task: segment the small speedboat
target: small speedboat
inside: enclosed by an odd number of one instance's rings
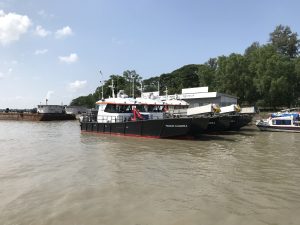
[[[271,131],[292,132],[300,132],[300,113],[298,112],[279,112],[277,113],[272,113],[270,117],[268,119],[260,120],[256,121],[256,126],[262,131]]]

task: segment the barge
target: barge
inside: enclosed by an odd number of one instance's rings
[[[38,108],[35,110],[26,111],[24,110],[16,110],[14,111],[7,109],[3,112],[0,112],[0,120],[8,120],[27,121],[49,121],[70,120],[75,120],[76,118],[74,114],[66,114],[64,108],[64,106],[56,105],[38,105]]]

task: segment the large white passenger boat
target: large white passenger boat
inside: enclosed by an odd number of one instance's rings
[[[85,118],[81,121],[81,131],[83,132],[104,133],[112,135],[118,135],[157,138],[180,138],[188,136],[191,126],[192,118],[165,118],[164,105],[161,101],[149,99],[134,99],[120,93],[115,98],[113,90],[113,83],[112,88],[113,97],[111,98],[101,100],[95,103],[99,106],[97,115],[97,119]]]

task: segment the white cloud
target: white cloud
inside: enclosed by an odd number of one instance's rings
[[[47,53],[48,51],[48,49],[40,49],[36,50],[34,54],[37,55],[42,55]]]
[[[43,17],[47,17],[47,13],[43,10],[40,10],[40,12],[39,10],[37,14]]]
[[[47,30],[45,30],[42,26],[38,25],[35,30],[35,34],[38,36],[43,37],[45,37],[51,34],[51,32]]]
[[[9,61],[4,61],[3,64],[7,66],[14,66],[19,64],[20,63],[16,60],[13,60]]]
[[[57,39],[65,38],[65,37],[73,35],[73,31],[72,30],[69,26],[67,26],[63,27],[63,28],[56,31],[55,36]]]
[[[15,96],[15,100],[21,100],[26,99],[22,96]]]
[[[12,68],[8,68],[7,72],[2,73],[4,72],[0,72],[0,79],[6,79],[10,77],[11,77],[11,76],[13,69]]]
[[[74,91],[74,92],[84,88],[85,86],[86,88],[87,82],[86,80],[82,81],[77,80],[68,84],[68,88],[72,91]]]
[[[7,13],[7,15],[4,11],[0,10],[0,43],[4,46],[9,44],[12,42],[17,41],[19,40],[21,35],[27,32],[28,28],[31,26],[31,22],[27,15],[21,15],[14,13]]]
[[[48,99],[49,101],[50,97],[54,94],[54,91],[51,91],[51,90],[47,92],[46,99]]]
[[[79,58],[76,53],[72,53],[68,56],[59,56],[59,60],[62,62],[70,64],[73,63],[77,62],[79,59]]]
[[[39,76],[34,76],[33,75],[32,80],[36,81],[41,80],[41,77]]]
[[[124,43],[125,42],[117,38],[113,37],[112,39],[112,43],[116,45],[123,45]]]
[[[42,10],[44,9],[40,10],[36,13],[43,18],[47,19],[50,18],[50,19],[54,17],[54,14],[50,14],[44,10]]]

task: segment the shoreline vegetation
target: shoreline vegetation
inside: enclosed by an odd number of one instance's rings
[[[133,70],[125,70],[122,75],[110,75],[109,79],[103,82],[104,98],[110,96],[110,88],[111,80],[114,80],[115,87],[116,92],[123,89],[130,96],[139,96],[141,92],[141,82],[143,83],[143,92],[156,91],[159,89],[161,94],[168,88],[168,94],[175,94],[181,93],[181,89],[203,86],[208,86],[211,91],[215,91],[237,96],[240,106],[246,106],[253,105],[263,110],[264,109],[270,111],[287,107],[294,107],[300,105],[300,64],[299,49],[300,43],[297,33],[291,31],[289,26],[278,25],[273,32],[269,34],[269,39],[267,43],[261,44],[257,42],[253,42],[249,47],[245,49],[244,54],[233,53],[228,56],[220,56],[215,58],[211,58],[203,64],[194,64],[186,65],[170,73],[166,73],[146,79],[142,81],[142,77]],[[94,93],[76,98],[71,101],[71,106],[85,106],[90,108],[94,107],[95,103],[101,96],[101,86],[98,86]],[[135,84],[133,91],[132,86],[133,81]]]

